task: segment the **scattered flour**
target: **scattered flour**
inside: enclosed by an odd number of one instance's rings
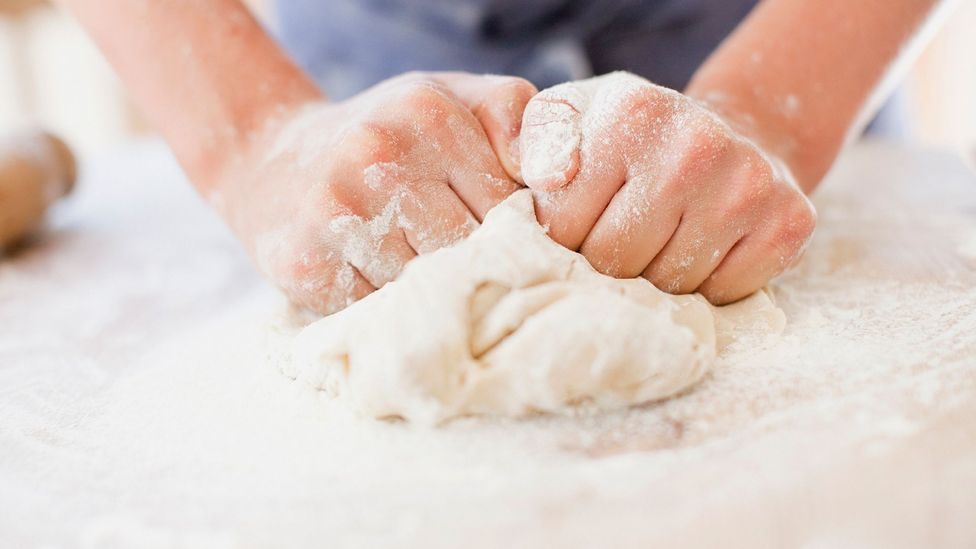
[[[966,241],[964,241],[958,246],[957,251],[961,256],[972,261],[976,266],[976,231],[973,232]]]
[[[511,419],[472,416],[429,430],[408,422],[377,421],[352,414],[344,403],[283,375],[268,363],[309,319],[282,315],[283,300],[256,276],[234,240],[197,199],[160,143],[118,150],[88,168],[77,195],[52,220],[52,228],[36,245],[0,262],[0,540],[4,547],[168,547],[234,549],[261,547],[616,547],[719,547],[761,549],[781,547],[975,547],[972,512],[976,505],[976,270],[959,262],[958,244],[976,231],[972,175],[951,156],[876,144],[858,145],[815,197],[822,215],[818,236],[796,269],[773,283],[773,293],[791,321],[779,338],[737,339],[721,349],[711,370],[690,392],[651,405],[610,411]]]

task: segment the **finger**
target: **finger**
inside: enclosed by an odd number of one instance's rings
[[[327,315],[343,309],[373,292],[376,288],[353,266],[339,259],[336,254],[325,252],[313,252],[304,256],[303,260],[293,266],[293,276],[287,279],[291,281],[282,286],[282,290],[292,301],[320,314]]]
[[[330,228],[339,243],[342,258],[357,269],[369,283],[378,288],[395,279],[410,260],[420,253],[426,253],[455,243],[469,234],[479,225],[470,210],[446,182],[411,181],[402,170],[388,170],[381,172],[374,170],[367,173],[365,186],[371,185],[384,196],[381,208],[367,218],[354,215],[339,216],[330,223]]]
[[[568,186],[587,162],[603,163],[604,157],[592,154],[593,143],[600,141],[607,145],[615,144],[621,152],[632,150],[642,153],[647,151],[646,147],[633,147],[649,132],[655,134],[649,122],[666,101],[661,89],[638,77],[622,73],[611,73],[581,81],[562,84],[542,91],[531,100],[525,109],[520,145],[522,157],[522,175],[527,186],[536,190],[549,191]]]
[[[654,258],[665,246],[671,238],[680,222],[684,205],[674,200],[662,197],[662,190],[655,180],[647,175],[625,183],[613,197],[580,247],[580,251],[599,272],[619,278],[633,278],[641,275]]]
[[[418,254],[409,243],[403,229],[393,228],[389,233],[381,237],[376,241],[374,249],[369,253],[361,256],[353,263],[365,279],[371,283],[374,287],[379,288],[396,279],[408,262]]]
[[[421,187],[402,203],[402,218],[401,223],[406,241],[417,254],[425,254],[456,243],[466,237],[479,225],[474,215],[448,184],[443,182],[434,182]]]
[[[606,162],[598,164],[594,163],[586,163],[569,186],[553,191],[536,193],[536,211],[539,221],[547,228],[549,236],[557,242],[572,250],[580,250],[582,244],[617,192],[624,184],[627,169],[623,163],[612,157],[612,152],[601,143],[590,148],[593,154],[605,154]]]
[[[494,152],[481,125],[472,113],[462,108],[453,120],[451,140],[442,144],[438,152],[441,156],[439,160],[450,186],[479,222],[483,220],[488,211],[517,190],[523,187],[510,177]]]
[[[571,159],[569,170],[550,180],[555,181],[567,174],[572,182],[549,191],[536,191],[536,211],[540,222],[548,228],[549,236],[569,249],[578,250],[587,236],[627,178],[627,165],[621,151],[627,148],[619,145],[629,138],[619,125],[609,119],[597,121],[589,126],[585,144],[575,143],[577,156]],[[531,118],[529,110],[534,108],[531,101],[526,113],[521,139],[523,176],[528,186],[538,188],[540,179],[533,179],[532,156],[546,147],[537,143],[548,139],[545,128],[538,126],[528,127]],[[586,109],[582,88],[571,88],[560,91],[558,86],[540,93],[541,96],[555,90],[564,98],[577,93],[575,108]]]
[[[479,221],[492,208],[522,186],[509,177],[492,148],[484,129],[472,112],[448,89],[439,82],[414,76],[414,80],[392,91],[390,100],[401,108],[384,110],[377,115],[389,119],[400,130],[394,138],[392,149],[407,152],[395,161],[403,172],[402,176],[427,181],[447,181]]]
[[[394,195],[377,215],[367,218],[351,215],[339,216],[330,221],[329,228],[342,260],[356,269],[373,287],[378,288],[395,279],[406,264],[416,253],[407,241],[401,228],[402,197]]]
[[[329,226],[341,246],[341,257],[356,269],[376,289],[396,279],[407,263],[420,253],[426,253],[455,243],[469,234],[478,224],[472,213],[446,182],[397,182],[383,181],[382,185],[398,189],[387,198],[381,211],[368,218],[351,215],[336,217]]]
[[[292,219],[291,223],[285,220],[280,229],[259,233],[251,242],[251,252],[260,271],[271,280],[276,282],[281,290],[295,303],[321,314],[330,314],[342,309],[371,293],[377,289],[358,270],[345,259],[340,240],[331,226],[327,225],[303,223],[300,219]],[[341,211],[341,205],[327,203],[321,207],[328,212]],[[293,216],[301,216],[303,212],[292,212]],[[354,217],[349,213],[336,216]]]
[[[728,253],[712,274],[705,279],[697,290],[714,304],[730,303],[747,296],[756,291],[797,261],[804,251],[816,225],[816,213],[809,201],[802,195],[783,185],[776,194],[771,206],[766,207],[766,211],[775,211],[779,214],[758,229],[744,236]]]
[[[785,266],[781,264],[777,258],[770,255],[772,249],[768,238],[758,235],[749,235],[737,243],[727,254],[721,263],[705,281],[697,289],[714,305],[724,305],[746,297],[762,287],[772,278],[781,272]]]
[[[521,182],[519,139],[525,109],[531,98],[538,93],[537,88],[525,79],[516,77],[459,73],[431,73],[431,77],[452,91],[458,98],[475,116],[482,126],[497,157],[511,178]]]
[[[535,190],[550,191],[562,188],[569,184],[579,172],[583,116],[589,104],[589,95],[576,83],[566,83],[543,91],[531,99],[524,110],[520,140],[522,177],[526,185]]]
[[[684,213],[680,223],[671,238],[645,269],[641,275],[663,291],[674,294],[683,294],[692,293],[716,268],[741,236],[736,232],[723,227],[715,226],[703,213],[692,210]]]
[[[728,253],[712,274],[705,279],[697,290],[715,305],[727,304],[748,296],[763,287],[772,279],[780,274],[802,254],[806,241],[802,239],[783,238],[784,231],[794,231],[781,223],[777,228],[769,229],[743,237]]]
[[[647,171],[645,166],[662,163],[649,160],[651,156],[666,154],[666,149],[673,147],[668,132],[660,131],[660,125],[668,120],[669,105],[655,89],[642,80],[617,74],[611,74],[584,81],[558,93],[583,113],[581,141],[579,147],[578,169],[571,183],[555,191],[540,194],[536,199],[537,213],[542,223],[548,224],[550,236],[570,249],[579,249],[588,234],[625,181],[650,176],[667,180],[667,174]],[[532,145],[527,125],[532,107],[531,101],[526,111],[522,134],[523,172],[527,185],[532,186],[526,154]],[[539,94],[545,96],[549,89]]]
[[[725,168],[731,159],[731,155],[703,153],[698,147],[682,149],[686,151],[683,158],[672,163],[673,172],[668,175],[671,189],[678,188],[683,189],[686,203],[679,224],[664,247],[657,252],[641,274],[663,291],[675,294],[690,294],[707,278],[722,261],[727,253],[746,232],[744,223],[753,216],[742,216],[743,200],[717,196],[706,190],[724,185],[733,187],[734,180]],[[754,208],[757,196],[744,203]],[[671,197],[659,197],[659,201],[673,201]]]

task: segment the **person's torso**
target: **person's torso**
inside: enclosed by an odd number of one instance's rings
[[[616,70],[628,70],[672,88],[682,88],[700,63],[750,10],[756,0],[329,0],[278,0],[279,37],[291,54],[334,96],[345,97],[386,78],[411,70],[458,70],[523,76],[541,87]]]

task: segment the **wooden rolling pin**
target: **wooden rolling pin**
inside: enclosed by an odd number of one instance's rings
[[[72,190],[76,175],[76,165],[72,153],[60,139],[41,131],[34,131],[11,136],[0,141],[0,250],[19,241],[39,225],[47,208]]]

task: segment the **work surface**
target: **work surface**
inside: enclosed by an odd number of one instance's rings
[[[669,401],[623,412],[514,420],[463,419],[435,429],[357,418],[324,395],[280,374],[269,359],[288,338],[284,300],[256,277],[236,243],[192,193],[158,143],[128,147],[89,165],[76,197],[57,212],[46,235],[0,264],[0,546],[7,547],[709,547],[975,547],[976,511],[976,179],[952,156],[875,144],[857,146],[816,196],[821,224],[802,264],[771,288],[789,320],[784,334],[753,345],[736,344],[724,352],[715,371],[691,392]]]

